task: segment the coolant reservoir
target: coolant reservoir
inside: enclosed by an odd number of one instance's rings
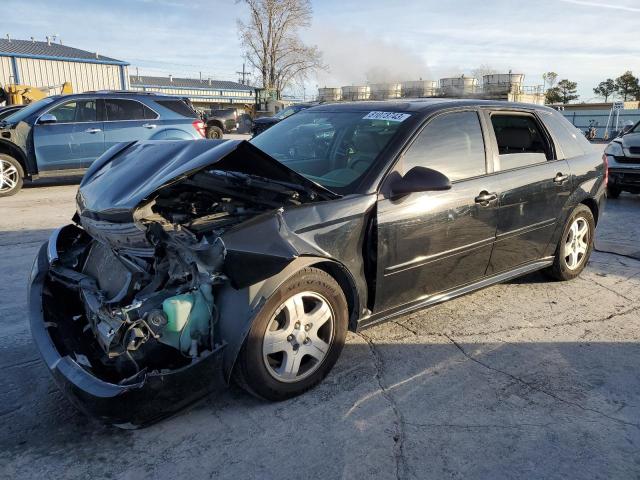
[[[162,332],[160,341],[180,350],[184,353],[189,352],[193,341],[209,334],[212,316],[213,300],[211,285],[205,284],[192,293],[179,295],[166,299],[163,303],[162,308],[167,317],[167,324]]]

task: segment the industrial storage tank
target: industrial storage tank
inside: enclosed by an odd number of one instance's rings
[[[342,92],[341,88],[332,88],[327,87],[323,88],[319,88],[318,93],[318,101],[323,102],[336,102],[342,100]]]
[[[370,98],[374,100],[379,100],[396,99],[401,97],[402,91],[402,85],[399,83],[376,83],[370,85]]]
[[[364,100],[368,100],[370,97],[370,87],[361,85],[353,85],[349,86],[345,86],[341,87],[342,99],[347,101]]]
[[[402,96],[406,98],[433,97],[437,95],[438,82],[431,80],[419,80],[417,81],[406,81],[402,83]]]
[[[460,77],[440,78],[440,85],[441,93],[446,96],[461,96],[475,94],[478,86],[478,80],[473,77],[468,77],[462,76]]]
[[[524,81],[524,74],[506,73],[508,74],[494,74],[484,75],[482,88],[484,93],[490,93],[511,92],[516,93],[521,92]]]

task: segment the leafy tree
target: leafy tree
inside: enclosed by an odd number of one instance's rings
[[[238,20],[237,24],[240,39],[249,63],[260,72],[262,87],[276,89],[279,93],[292,82],[302,80],[314,70],[327,68],[322,64],[322,55],[316,46],[306,46],[299,36],[299,30],[310,25],[312,14],[311,0],[236,0],[236,2],[246,5],[249,10],[249,19],[246,23]]]
[[[542,75],[542,76],[544,83],[544,88],[546,89],[547,84],[549,85],[549,89],[553,88],[557,79],[558,75],[557,73],[550,71],[552,72],[547,72]]]
[[[622,75],[615,80],[616,91],[623,101],[626,101],[634,98],[638,99],[640,96],[640,84],[638,78],[633,75],[631,71],[627,71]]]
[[[597,87],[593,89],[594,93],[599,96],[604,98],[604,101],[607,102],[609,97],[613,97],[617,90],[615,82],[613,79],[609,78],[609,79],[599,83]]]
[[[576,94],[577,90],[577,83],[571,81],[567,79],[562,79],[564,80],[559,81],[556,87],[551,88],[547,93],[547,97],[549,97],[549,92],[553,92],[552,96],[554,96],[558,99],[557,103],[567,104],[574,100],[578,99],[579,95]]]

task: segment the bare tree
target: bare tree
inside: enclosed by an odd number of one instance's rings
[[[246,23],[238,19],[238,28],[240,39],[250,64],[259,71],[263,87],[276,89],[279,93],[294,80],[302,81],[314,70],[327,68],[322,64],[322,56],[317,47],[305,45],[299,37],[299,30],[310,25],[312,13],[310,0],[235,0],[249,7],[250,18]]]
[[[496,69],[494,69],[491,65],[485,64],[481,64],[481,65],[472,70],[471,69],[471,73],[472,77],[477,79],[483,83],[485,75],[492,75],[498,73]]]

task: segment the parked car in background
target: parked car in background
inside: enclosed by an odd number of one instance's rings
[[[296,113],[311,107],[315,104],[296,104],[285,108],[271,117],[261,117],[254,120],[252,130],[251,132],[254,137],[286,118]]]
[[[640,193],[640,121],[632,127],[627,128],[625,133],[608,144],[605,150],[608,166],[608,176],[607,197],[615,199],[624,191],[636,194]]]
[[[0,107],[0,121],[17,111],[26,106],[27,105],[9,105],[11,106],[6,106]]]
[[[90,168],[80,185],[75,223],[58,229],[42,247],[31,271],[29,299],[31,330],[37,348],[61,389],[86,411],[107,422],[131,429],[173,413],[231,378],[253,395],[269,400],[283,400],[308,391],[328,374],[341,353],[348,330],[355,331],[542,268],[556,281],[576,278],[588,263],[605,188],[604,159],[561,114],[546,107],[502,102],[434,99],[422,101],[359,102],[317,106],[291,116],[250,141],[140,142],[117,147]]]
[[[19,191],[24,179],[58,175],[73,175],[83,172],[96,159],[111,147],[119,143],[143,140],[190,140],[201,139],[205,136],[204,124],[193,109],[180,98],[165,95],[124,92],[88,92],[81,94],[52,96],[31,104],[13,113],[0,122],[0,196],[13,195]]]
[[[239,126],[239,121],[236,109],[232,108],[228,108],[226,109],[213,109],[209,114],[205,114],[206,132],[206,137],[210,139],[222,139],[224,133],[230,133],[236,131]]]

